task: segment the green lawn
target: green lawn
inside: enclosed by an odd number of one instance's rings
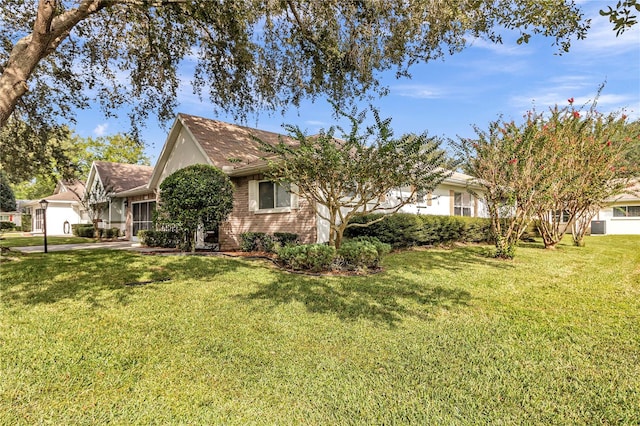
[[[514,262],[485,258],[486,246],[396,253],[386,259],[384,272],[370,277],[322,278],[283,273],[262,262],[221,257],[149,256],[128,252],[102,250],[19,255],[0,264],[0,424],[362,424],[637,424],[640,420],[640,237],[589,237],[585,249],[562,245],[553,253],[533,244],[519,248]]]
[[[44,245],[44,239],[42,235],[30,236],[23,236],[22,233],[2,233],[0,236],[0,247],[27,247]],[[95,239],[70,236],[47,236],[47,245],[73,244],[84,243],[91,243],[96,241]]]

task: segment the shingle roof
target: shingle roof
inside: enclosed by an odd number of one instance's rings
[[[75,194],[75,196],[70,199],[78,200],[84,196],[85,190],[85,185],[83,181],[77,180],[62,180],[58,182],[58,183],[54,192],[54,195],[60,194],[69,193]],[[58,199],[66,199],[62,197]]]
[[[120,192],[132,189],[144,185],[148,183],[153,171],[153,167],[144,165],[140,165],[121,163],[116,163],[100,161],[96,161],[94,164],[102,182],[108,192]]]
[[[220,168],[227,167],[240,168],[254,164],[259,164],[268,154],[262,149],[260,144],[252,137],[256,137],[269,145],[276,145],[282,140],[286,145],[296,146],[297,142],[291,138],[272,132],[241,126],[181,113],[179,116],[183,123],[189,130],[215,166]]]
[[[74,193],[70,191],[65,191],[67,192],[60,192],[44,198],[48,201],[80,201],[80,197]],[[79,194],[82,195],[82,193]]]
[[[640,201],[640,177],[630,183],[623,193],[616,196],[611,197],[606,201],[611,202],[636,202]]]

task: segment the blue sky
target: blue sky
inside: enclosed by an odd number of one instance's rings
[[[431,135],[454,138],[458,135],[465,137],[474,136],[472,124],[486,129],[487,124],[502,115],[506,118],[518,120],[531,108],[542,111],[556,104],[565,106],[568,98],[574,98],[577,106],[593,100],[600,83],[607,82],[598,103],[600,112],[623,111],[634,120],[640,118],[640,23],[617,38],[607,18],[598,15],[598,10],[613,2],[607,1],[580,1],[585,14],[593,20],[586,40],[575,40],[569,53],[558,55],[558,46],[552,46],[553,39],[533,38],[528,44],[516,45],[515,38],[507,34],[502,45],[496,45],[480,40],[474,41],[472,46],[460,53],[411,68],[412,79],[396,80],[393,72],[382,75],[382,80],[390,89],[390,94],[373,102],[383,117],[392,117],[392,127],[397,136],[410,132],[420,133],[426,131]],[[248,117],[245,125],[275,132],[283,132],[282,124],[295,124],[311,134],[336,123],[329,105],[320,99],[314,103],[306,102],[298,109],[291,109],[284,116],[278,113],[265,113]],[[76,132],[82,136],[100,136],[126,131],[128,126],[125,112],[119,119],[105,119],[97,110],[79,111]],[[179,105],[176,111],[234,123],[233,117],[213,113],[213,106],[191,94],[190,76],[185,75],[179,98]],[[151,119],[142,133],[146,146],[146,152],[155,164],[172,122],[163,127]]]

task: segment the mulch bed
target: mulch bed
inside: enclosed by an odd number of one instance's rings
[[[277,255],[269,252],[254,252],[232,251],[220,251],[198,250],[194,253],[187,253],[172,249],[161,249],[157,250],[142,251],[142,254],[149,255],[184,255],[207,256],[222,256],[234,258],[242,258],[252,260],[265,260],[271,262],[274,266],[283,271],[295,274],[311,276],[324,277],[355,276],[365,276],[377,274],[383,272],[383,268],[371,269],[364,271],[338,270],[316,272],[294,270],[283,267],[277,260]]]

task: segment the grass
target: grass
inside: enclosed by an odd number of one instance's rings
[[[485,257],[486,248],[481,246],[395,253],[385,260],[386,271],[375,276],[318,278],[283,273],[262,262],[219,257],[149,256],[128,252],[102,250],[18,255],[0,265],[0,424],[95,424],[487,424],[638,424],[640,411],[640,237],[589,237],[585,249],[562,245],[553,253],[534,243],[519,248],[515,261],[499,261]]]
[[[35,236],[23,236],[22,233],[2,233],[0,236],[0,247],[23,247],[40,246],[44,245],[43,235]],[[47,245],[75,244],[86,243],[91,243],[96,241],[96,239],[71,236],[47,236]]]

